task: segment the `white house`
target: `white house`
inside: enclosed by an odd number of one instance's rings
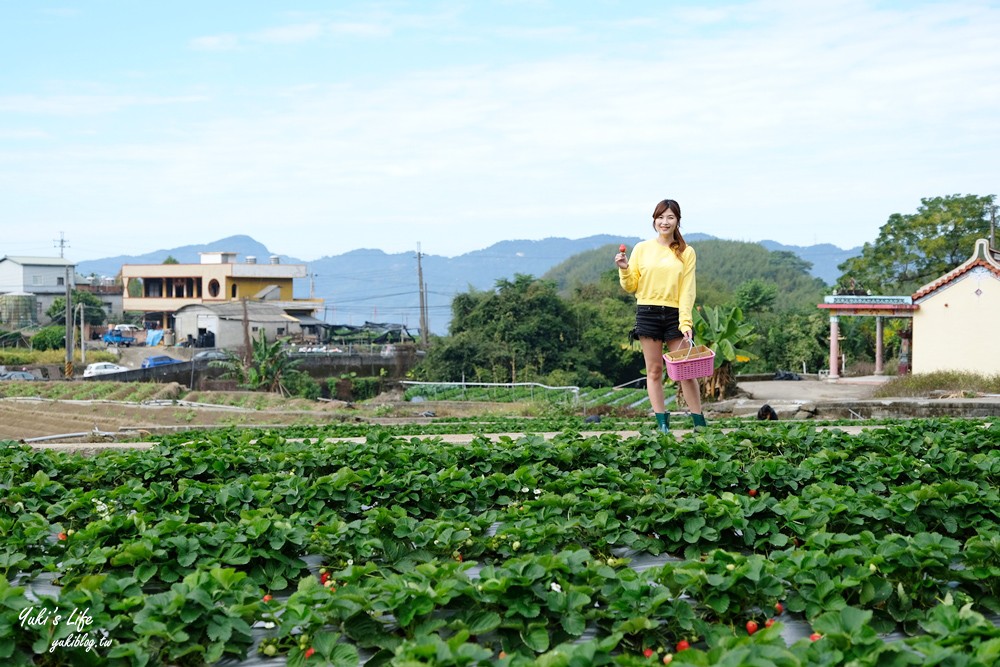
[[[1000,329],[1000,259],[996,250],[991,250],[987,239],[979,239],[970,258],[956,268],[917,290],[912,296],[913,302],[918,308],[913,315],[912,368],[914,373],[926,373],[943,370],[972,372],[985,375],[1000,374],[1000,348],[997,343]]]
[[[36,306],[35,320],[42,324],[50,320],[44,315],[57,297],[65,297],[67,277],[71,289],[75,288],[75,262],[61,258],[55,258],[24,256],[7,256],[0,258],[0,294],[30,294],[36,297]]]
[[[248,300],[244,302],[226,302],[214,304],[194,304],[183,306],[174,312],[175,331],[177,343],[189,339],[197,346],[236,349],[243,345],[245,340],[245,329],[251,339],[256,339],[263,333],[266,340],[272,341],[277,338],[301,334],[301,326],[297,318],[286,313],[282,307],[265,302]],[[244,325],[244,304],[246,308],[246,321]]]

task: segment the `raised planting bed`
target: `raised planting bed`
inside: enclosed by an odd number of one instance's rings
[[[997,527],[1000,427],[976,421],[937,420],[894,423],[856,435],[797,424],[755,424],[726,433],[711,430],[677,439],[648,432],[637,437],[562,435],[549,439],[531,435],[495,442],[479,436],[464,446],[378,429],[364,443],[327,439],[318,427],[305,442],[277,432],[175,434],[147,451],[112,451],[84,457],[4,443],[0,451],[0,662],[5,665],[394,664],[573,664],[812,665],[999,664],[1000,538]]]

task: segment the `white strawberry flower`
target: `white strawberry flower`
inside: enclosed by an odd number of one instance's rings
[[[560,585],[556,582],[552,582],[550,585],[550,589],[555,592],[560,593],[562,592],[562,589]]]

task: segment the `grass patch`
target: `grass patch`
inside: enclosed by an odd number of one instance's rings
[[[875,398],[894,397],[924,397],[943,392],[973,397],[978,394],[1000,394],[1000,374],[986,376],[974,373],[954,371],[940,371],[929,373],[901,376],[891,379],[880,386],[874,393]]]

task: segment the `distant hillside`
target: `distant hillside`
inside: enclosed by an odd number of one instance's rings
[[[790,252],[812,264],[811,274],[822,279],[827,285],[833,285],[841,275],[837,267],[848,259],[860,255],[862,251],[861,246],[845,250],[831,244],[820,244],[806,247],[785,245],[771,240],[766,240],[759,243],[770,251],[785,251]]]
[[[390,254],[374,249],[359,249],[306,262],[286,255],[278,255],[282,263],[307,263],[312,278],[296,282],[296,297],[307,297],[311,293],[327,302],[324,319],[332,323],[399,322],[416,329],[419,322],[419,300],[416,252]],[[500,242],[487,248],[451,258],[435,255],[423,255],[421,260],[424,283],[427,288],[430,331],[445,335],[451,316],[451,302],[454,295],[471,289],[490,290],[501,279],[511,279],[516,273],[542,277],[555,266],[588,251],[604,248],[596,262],[607,269],[610,262],[607,250],[613,251],[621,242],[631,246],[641,239],[606,235],[597,235],[580,239],[550,238],[536,241],[518,240]],[[183,263],[199,263],[199,252],[218,251],[235,252],[241,262],[251,255],[264,264],[275,253],[249,236],[236,235],[208,243],[187,245],[135,256],[126,255],[78,263],[77,270],[83,275],[115,276],[123,264],[156,264],[171,256]],[[831,275],[830,284],[836,277],[836,262],[813,267],[812,275]],[[713,237],[701,234],[692,234],[687,237],[692,243],[710,241]],[[834,258],[840,263],[839,255],[821,252],[816,256]]]
[[[161,264],[167,257],[172,257],[181,263],[200,263],[200,252],[220,251],[237,253],[239,261],[244,261],[247,256],[254,256],[259,263],[267,263],[272,253],[262,244],[251,237],[244,235],[235,235],[204,244],[198,244],[154,251],[143,255],[123,255],[96,260],[80,262],[77,266],[77,272],[82,275],[116,276],[124,264]],[[278,255],[282,263],[301,263],[301,260],[282,255]]]
[[[688,239],[697,250],[698,264],[697,274],[698,302],[707,305],[717,305],[731,301],[736,289],[743,283],[756,278],[777,285],[781,296],[777,309],[791,309],[815,305],[826,287],[822,280],[810,274],[807,261],[786,251],[771,251],[757,243],[723,240],[692,233]],[[571,257],[550,269],[543,277],[555,282],[563,292],[568,292],[579,285],[596,282],[601,275],[612,269],[609,258],[617,249],[617,243]]]

